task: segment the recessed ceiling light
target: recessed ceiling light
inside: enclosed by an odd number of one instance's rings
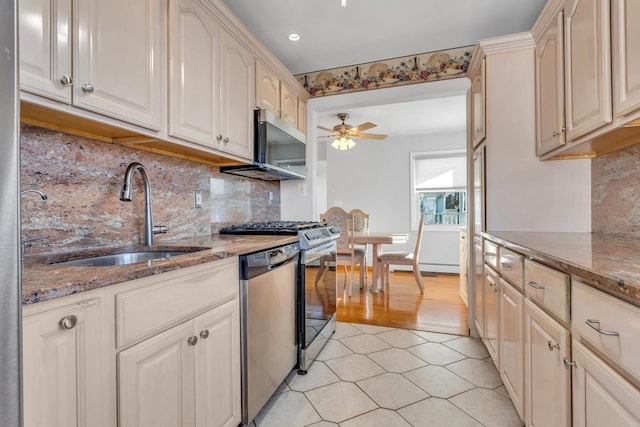
[[[299,41],[301,37],[300,36],[299,34],[293,33],[288,36],[289,40],[294,41]]]

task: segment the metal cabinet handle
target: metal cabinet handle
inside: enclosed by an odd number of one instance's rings
[[[489,275],[486,276],[488,283],[489,281],[490,286],[495,286],[496,284],[492,277]]]
[[[209,330],[204,330],[199,333],[201,334],[199,334],[202,339],[207,339],[209,336]]]
[[[229,142],[229,138],[227,137],[226,137],[223,139],[223,143],[227,144]]]
[[[506,262],[501,262],[501,264],[500,264],[502,268],[511,269],[512,267],[512,263]]]
[[[66,74],[60,78],[60,83],[61,83],[65,86],[72,86],[73,82],[73,81],[72,77]]]
[[[578,363],[570,361],[568,358],[564,358],[563,361],[564,364],[566,368],[572,368],[570,367],[576,368]]]
[[[600,322],[599,320],[591,319],[587,319],[585,322],[588,326],[597,331],[599,334],[607,336],[619,336],[619,332],[613,331],[604,330],[600,328]]]
[[[553,131],[552,136],[555,137],[559,136],[562,133],[567,131],[569,129],[565,127],[562,127],[559,132],[557,131]]]
[[[534,281],[529,281],[528,284],[531,287],[535,289],[544,290],[545,288],[544,286],[536,284],[538,283]]]
[[[555,349],[560,350],[560,346],[559,343],[555,343],[554,345],[553,341],[549,340],[548,343],[548,345],[549,351],[553,351]]]
[[[192,336],[188,338],[188,344],[194,346],[196,345],[198,341],[198,337],[196,336]]]
[[[72,329],[77,325],[78,321],[78,320],[77,316],[73,315],[62,317],[59,322],[60,327],[67,330]]]
[[[221,141],[223,138],[224,137],[220,134],[216,136],[216,140],[219,141]]]
[[[82,89],[85,93],[89,94],[93,93],[95,89],[93,85],[88,83],[82,85]]]
[[[488,252],[484,252],[484,255],[487,256],[495,256],[498,254],[496,253]]]

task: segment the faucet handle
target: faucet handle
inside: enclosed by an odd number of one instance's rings
[[[158,225],[160,226],[154,226],[152,230],[153,234],[164,234],[168,232],[169,228],[166,226]]]

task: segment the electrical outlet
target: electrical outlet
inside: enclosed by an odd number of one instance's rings
[[[202,191],[198,190],[195,190],[194,193],[194,208],[199,209],[203,208],[202,207],[203,202],[202,195]]]

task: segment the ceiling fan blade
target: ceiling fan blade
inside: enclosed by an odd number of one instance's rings
[[[361,131],[367,130],[377,126],[377,125],[370,122],[366,122],[350,129],[349,132],[353,134],[353,133],[357,133]]]
[[[318,125],[317,128],[328,132],[332,132],[333,134],[334,130],[332,129],[331,129]]]
[[[355,138],[370,139],[374,139],[381,140],[385,139],[388,135],[378,134],[377,134],[357,133],[359,134],[352,134],[351,136]]]

